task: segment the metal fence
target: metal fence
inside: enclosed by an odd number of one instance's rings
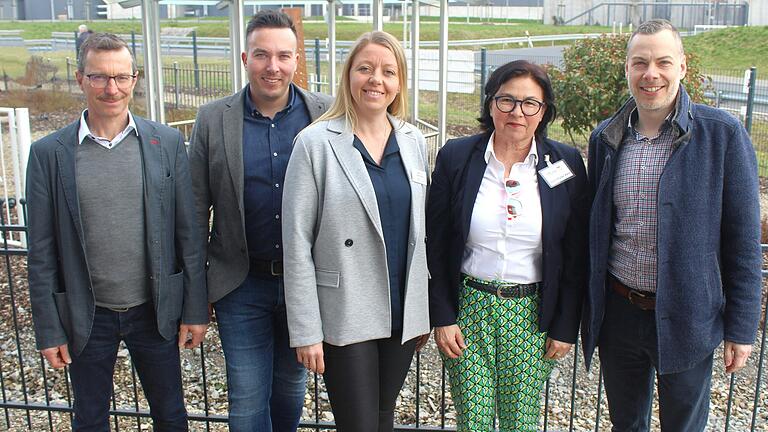
[[[0,326],[0,426],[12,430],[67,431],[72,417],[72,393],[66,370],[52,370],[35,349],[26,277],[26,249],[13,247],[5,240],[10,232],[26,232],[26,227],[6,218],[4,212],[0,212]],[[560,362],[546,384],[541,412],[540,426],[542,430],[597,431],[610,429],[598,361],[590,372],[583,369],[579,346],[576,351]],[[735,375],[724,375],[719,351],[713,373],[711,413],[707,430],[764,431],[768,422],[768,404],[763,396],[766,318],[763,314],[753,354],[744,370]],[[398,400],[395,431],[455,430],[455,416],[443,366],[431,341],[415,358]],[[226,430],[226,381],[220,344],[215,323],[210,326],[206,340],[201,348],[182,353],[183,383],[192,431]],[[150,425],[148,408],[127,351],[121,346],[116,367],[111,410],[113,430],[146,430]],[[301,430],[335,430],[325,389],[321,376],[309,376]],[[653,429],[658,429],[658,408],[655,402],[650,414]],[[17,203],[2,202],[2,206],[26,204],[21,198]]]

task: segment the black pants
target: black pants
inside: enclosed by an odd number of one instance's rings
[[[401,345],[399,335],[386,339],[372,340],[341,347],[324,343],[324,353],[325,369],[324,378],[336,424],[339,432],[393,432],[395,402],[408,372],[415,349],[416,338]]]
[[[708,416],[713,355],[709,355],[691,368],[681,372],[661,375],[655,372],[658,365],[658,347],[654,311],[643,311],[609,289],[605,316],[599,343],[599,354],[604,380],[613,432],[642,432],[651,430],[649,422],[654,379],[658,381],[660,427],[662,432],[696,432],[705,430]]]

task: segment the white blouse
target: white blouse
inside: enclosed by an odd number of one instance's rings
[[[484,155],[487,165],[474,205],[468,238],[465,246],[461,268],[462,272],[476,278],[487,280],[497,280],[518,283],[533,283],[542,281],[542,217],[536,165],[538,157],[534,138],[528,156],[521,162],[515,163],[511,168],[509,178],[504,178],[504,166],[497,158],[493,147],[494,133],[490,138]]]

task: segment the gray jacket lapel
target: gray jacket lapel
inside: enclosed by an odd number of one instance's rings
[[[364,206],[365,210],[375,227],[383,242],[383,230],[381,224],[375,193],[363,160],[358,150],[354,148],[353,144],[354,136],[352,130],[346,127],[346,121],[343,117],[329,120],[327,130],[339,134],[329,139],[333,151],[344,173]]]
[[[418,198],[423,198],[423,194],[418,189],[422,186],[415,182],[416,172],[421,171],[426,179],[426,173],[424,170],[424,164],[419,154],[418,144],[411,128],[407,126],[400,127],[401,120],[390,116],[390,121],[393,127],[400,151],[401,159],[406,172],[411,190],[411,210],[409,238],[414,239],[419,235],[419,224],[416,219],[416,215],[421,213],[416,211],[417,206],[424,206],[424,202]]]
[[[56,159],[58,167],[59,180],[62,186],[68,208],[82,246],[84,247],[84,239],[79,208],[79,199],[77,194],[75,153],[78,140],[79,120],[68,126],[61,131],[58,138],[59,145],[56,149]]]
[[[222,121],[224,141],[224,146],[227,163],[234,187],[238,204],[241,208],[243,201],[244,178],[243,155],[243,127],[244,105],[246,94],[248,86],[231,97],[227,103],[228,107],[222,112]]]

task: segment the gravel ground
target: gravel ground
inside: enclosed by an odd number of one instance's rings
[[[41,358],[35,351],[27,293],[25,261],[20,257],[4,258],[0,266],[0,374],[3,401],[42,404],[67,405],[70,398],[66,378],[63,372],[41,367]],[[546,415],[548,430],[569,430],[571,417],[573,430],[582,431],[595,430],[598,416],[598,361],[589,372],[584,369],[581,354],[576,360],[572,354],[559,362],[550,379],[546,411],[542,405],[542,429]],[[399,396],[396,423],[415,425],[417,420],[421,426],[440,427],[443,423],[441,414],[444,410],[445,426],[455,426],[455,416],[448,387],[442,380],[443,373],[434,343],[430,341],[421,354],[419,361],[419,403],[416,407],[417,378],[415,361]],[[223,359],[216,329],[211,325],[204,348],[183,353],[184,380],[188,411],[193,415],[226,415],[226,383]],[[761,382],[757,383],[760,349],[757,344],[746,369],[735,376],[730,409],[729,431],[745,431],[750,429],[756,384],[760,384],[763,395],[759,401],[755,430],[768,431],[768,397],[764,396],[768,384],[763,371]],[[115,377],[115,406],[120,410],[147,409],[139,384],[135,386],[127,350],[122,349],[119,354]],[[723,373],[721,348],[716,353],[712,390],[712,399],[708,430],[725,430],[730,378]],[[309,376],[303,421],[313,422],[316,414],[321,422],[333,420],[321,378],[317,378],[318,408],[314,403],[315,380]],[[67,124],[79,115],[79,110],[51,113],[32,113],[33,140]],[[30,411],[29,422],[34,430],[69,431],[69,413]],[[14,409],[0,412],[0,426],[12,431],[28,430],[27,411]],[[123,417],[112,428],[123,430],[152,430],[148,420]],[[223,431],[227,428],[221,423],[192,422],[192,431]],[[599,406],[599,430],[610,430],[604,395]],[[768,209],[768,183],[762,182],[761,209]],[[659,429],[657,408],[654,404],[653,429]],[[205,377],[203,377],[201,357],[205,356]],[[19,356],[24,364],[23,373],[19,367]],[[576,386],[572,386],[574,365]],[[16,340],[16,327],[19,331],[18,344]],[[203,391],[203,380],[208,391]],[[571,393],[575,396],[571,406]]]

